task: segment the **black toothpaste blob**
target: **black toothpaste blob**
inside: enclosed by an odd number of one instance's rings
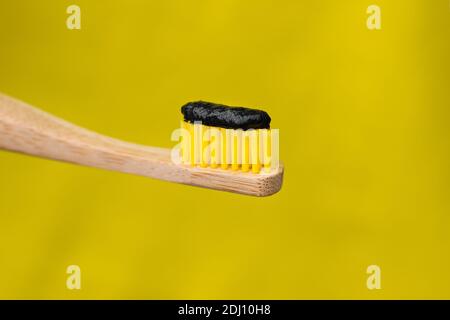
[[[202,123],[204,125],[232,129],[241,129],[245,130],[252,129],[269,129],[271,120],[270,116],[265,111],[241,107],[234,107],[203,101],[197,101],[195,102],[190,102],[181,107],[181,111],[184,117],[184,121],[193,123],[197,121]]]

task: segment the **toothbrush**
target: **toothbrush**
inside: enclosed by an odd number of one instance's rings
[[[102,135],[77,126],[9,96],[0,93],[0,149],[92,167],[144,176],[156,179],[189,185],[255,196],[269,196],[281,190],[283,175],[283,168],[281,164],[275,168],[268,168],[267,163],[237,164],[237,152],[231,152],[231,164],[211,163],[211,154],[208,163],[200,151],[200,165],[196,165],[194,154],[197,150],[184,142],[182,146],[182,163],[173,163],[170,149],[134,144]],[[242,134],[244,128],[237,128],[236,119],[245,119],[242,125],[255,126],[258,132],[267,129],[267,118],[261,117],[261,110],[252,114],[251,109],[241,108],[229,108],[219,105],[198,102],[186,105],[182,109],[184,116],[183,126],[185,130],[199,129],[201,133],[207,128],[224,125],[229,127],[220,129]],[[247,144],[248,149],[242,151],[239,158],[248,160],[248,155],[255,152],[254,147]],[[237,117],[242,110],[248,112],[244,118]],[[197,126],[197,120],[204,121],[202,125]],[[261,119],[266,122],[261,130]],[[189,150],[193,151],[189,158]]]

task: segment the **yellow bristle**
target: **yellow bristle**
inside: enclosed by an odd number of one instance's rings
[[[183,130],[181,134],[182,139],[181,146],[181,157],[183,164],[184,162],[184,158],[186,153],[185,149],[186,141],[185,135]],[[181,121],[180,126],[181,129],[185,129],[184,123],[185,122]]]
[[[186,164],[190,163],[190,147],[191,143],[190,140],[189,127],[189,123],[185,122],[186,121],[181,121],[181,128],[183,129],[182,134],[182,140],[181,149],[182,161],[185,165]]]
[[[195,143],[194,138],[194,125],[190,123],[187,123],[187,127],[190,135],[190,143],[189,147],[190,151],[189,158],[187,164],[189,164],[194,167],[195,148],[194,147]]]
[[[247,130],[241,133],[242,159],[242,163],[241,170],[245,172],[249,171],[250,167],[250,153],[249,155],[250,148],[249,143],[250,145],[250,138],[249,131]]]
[[[226,133],[228,132],[227,129],[222,128],[220,129],[221,137],[221,168],[223,169],[227,169],[228,167],[228,160],[227,139],[228,134]]]
[[[267,130],[268,134],[268,138],[267,139],[268,141],[267,146],[267,150],[266,152],[268,156],[268,158],[265,164],[265,168],[268,173],[271,169],[272,163],[272,141],[271,130]]]
[[[260,137],[261,141],[260,144],[262,149],[260,153],[261,155],[262,162],[264,166],[266,172],[270,171],[271,167],[271,134],[270,130],[266,129],[262,129],[261,132]]]
[[[231,166],[232,170],[238,170],[240,166],[240,155],[241,147],[240,149],[241,139],[241,131],[243,130],[231,130]]]
[[[251,160],[252,172],[255,173],[259,173],[261,168],[260,164],[259,149],[259,131],[261,130],[252,130],[251,134],[250,135],[250,152]]]
[[[201,161],[200,166],[202,167],[206,167],[209,165],[209,161],[210,155],[207,149],[207,148],[209,144],[209,127],[204,125],[201,125],[202,144],[201,145]]]
[[[262,168],[267,172],[271,171],[272,160],[272,152],[271,148],[272,140],[270,129],[246,130],[239,129],[235,130],[229,129],[206,126],[199,123],[191,123],[182,121],[181,128],[185,130],[182,135],[181,151],[182,163],[194,166],[197,165],[204,168],[208,167],[215,168],[238,170],[245,172],[260,173]]]
[[[210,166],[213,168],[217,168],[220,162],[220,158],[221,146],[220,147],[221,139],[221,132],[219,128],[211,127],[210,128],[210,147],[209,145],[210,153]]]
[[[194,123],[193,127],[194,127],[193,131],[194,140],[193,147],[194,151],[194,155],[193,159],[194,159],[193,165],[200,165],[202,161],[202,145],[203,147],[202,140],[202,125],[199,123]]]

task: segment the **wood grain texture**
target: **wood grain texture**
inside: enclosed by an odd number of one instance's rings
[[[171,150],[134,144],[111,138],[79,127],[8,96],[0,94],[0,148],[8,150],[46,158],[74,163],[82,165],[134,174],[167,181],[225,191],[257,196],[267,196],[275,193],[281,189],[283,174],[282,164],[278,169],[268,173],[247,173],[236,171],[208,168],[201,168],[174,164],[171,160]]]

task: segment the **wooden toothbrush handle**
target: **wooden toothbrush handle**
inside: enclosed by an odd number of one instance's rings
[[[8,96],[0,94],[0,149],[10,150],[40,157],[70,162],[83,165],[118,171],[137,174],[182,183],[183,177],[174,177],[171,170],[173,166],[170,157],[170,149],[142,146],[107,137],[74,125],[54,116]]]
[[[99,168],[144,176],[179,183],[238,193],[259,196],[268,196],[280,190],[282,182],[283,172],[282,166],[269,174],[260,174],[244,173],[237,171],[203,168],[179,165],[172,162],[170,149],[144,146],[130,143],[104,136],[77,126],[8,96],[0,94],[0,149],[14,151],[45,158],[59,160]]]

